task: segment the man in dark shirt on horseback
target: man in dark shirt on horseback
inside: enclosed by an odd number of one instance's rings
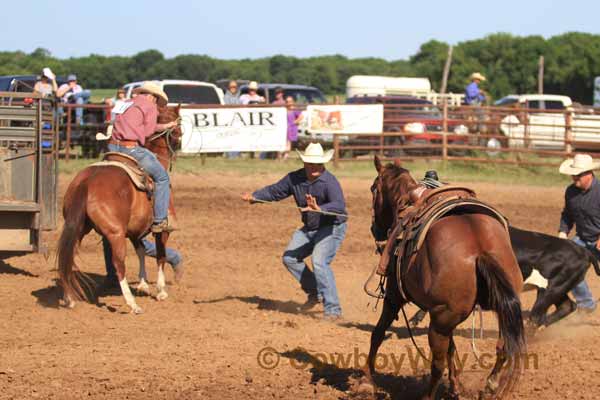
[[[177,121],[161,124],[157,124],[158,110],[157,106],[166,106],[169,98],[159,86],[151,82],[146,82],[140,87],[133,90],[135,97],[112,110],[116,114],[112,136],[108,143],[108,150],[123,153],[136,159],[138,163],[152,178],[155,184],[154,219],[151,229],[153,233],[174,230],[167,219],[170,194],[170,186],[169,175],[154,153],[143,147],[147,138],[155,133],[176,127]]]
[[[561,174],[570,175],[573,182],[565,191],[565,204],[561,216],[559,230],[559,237],[566,239],[574,224],[576,228],[576,236],[572,238],[573,242],[590,250],[596,258],[600,260],[600,183],[594,175],[593,170],[600,168],[600,163],[593,161],[592,157],[586,154],[577,154],[574,158],[565,160],[561,165],[559,170]],[[590,313],[596,309],[597,304],[584,278],[572,291],[577,303],[577,310]]]
[[[275,184],[263,188],[252,193],[242,194],[242,200],[250,202],[270,202],[277,201],[293,196],[302,216],[303,227],[295,231],[283,255],[283,263],[294,277],[300,282],[302,290],[307,294],[308,300],[300,309],[306,311],[323,301],[324,317],[329,320],[338,320],[342,313],[333,272],[330,266],[345,236],[347,216],[344,197],[341,186],[335,176],[325,169],[324,164],[331,159],[333,151],[324,152],[320,144],[311,143],[303,154],[298,152],[304,163],[304,168],[291,172]],[[313,270],[309,269],[304,261],[308,256],[312,256]]]

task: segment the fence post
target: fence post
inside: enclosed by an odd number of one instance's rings
[[[573,140],[572,129],[572,113],[569,109],[565,110],[565,150],[567,154],[567,156],[571,154],[573,149],[572,140]]]
[[[334,166],[336,169],[339,165],[339,135],[335,134],[334,135],[333,139],[334,153]]]
[[[448,125],[448,105],[447,100],[445,97],[443,100],[443,108],[442,131],[442,159],[445,165],[448,159],[447,135]]]
[[[66,139],[65,154],[65,161],[68,162],[70,157],[70,153],[71,133],[71,110],[69,106],[69,104],[64,104],[63,110],[64,109],[65,109],[67,113]]]

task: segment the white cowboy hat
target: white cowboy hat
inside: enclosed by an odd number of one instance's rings
[[[303,155],[300,151],[296,150],[303,162],[307,163],[316,164],[322,164],[326,163],[331,160],[334,152],[333,148],[327,151],[324,151],[320,143],[310,143],[305,150]]]
[[[471,74],[470,79],[472,80],[476,79],[482,81],[486,81],[485,75],[484,77],[480,72],[475,72]]]
[[[155,83],[150,81],[146,81],[141,86],[134,89],[131,93],[138,94],[144,93],[151,94],[156,96],[158,100],[158,104],[161,106],[165,106],[168,102],[168,97],[164,91]]]
[[[55,74],[53,73],[49,67],[44,67],[42,71],[42,76],[44,76],[52,80],[56,79],[55,78]]]
[[[559,168],[559,173],[567,175],[578,175],[585,172],[600,168],[600,162],[594,162],[591,156],[587,154],[576,154],[574,158],[570,158],[562,162]]]
[[[249,81],[248,88],[250,90],[258,90],[258,85],[256,81],[251,81],[250,83]]]

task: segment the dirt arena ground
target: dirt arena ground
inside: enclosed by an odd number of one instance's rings
[[[0,399],[341,399],[358,397],[354,392],[369,345],[370,332],[379,317],[372,300],[363,293],[362,286],[377,259],[370,233],[370,181],[365,179],[342,179],[350,215],[348,235],[333,265],[345,317],[339,324],[322,321],[318,313],[298,314],[295,308],[305,300],[297,284],[281,264],[280,256],[300,218],[291,201],[273,205],[248,205],[239,200],[239,194],[276,180],[280,176],[265,174],[254,176],[223,174],[199,176],[175,174],[176,201],[182,230],[173,235],[172,245],[183,252],[187,270],[183,284],[169,286],[170,298],[160,303],[149,297],[137,297],[144,314],[137,316],[129,314],[119,291],[99,296],[98,304],[78,303],[73,311],[58,307],[54,253],[58,232],[47,238],[52,252],[49,261],[38,254],[0,262]],[[530,363],[512,399],[598,399],[600,391],[600,312],[583,320],[570,319],[540,332],[529,344]],[[480,197],[501,209],[515,226],[551,233],[556,231],[564,189],[474,183]],[[377,399],[418,399],[426,386],[429,373],[411,345],[402,321],[394,323],[380,351]],[[471,318],[457,331],[457,345],[464,362],[463,382],[467,389],[464,398],[475,398],[492,364],[489,357],[477,362],[470,350]],[[92,233],[85,239],[79,257],[85,271],[98,283],[104,274],[100,238]],[[484,315],[484,339],[476,341],[479,352],[493,354],[497,329],[493,314]],[[137,266],[133,257],[128,257],[128,280],[137,282]],[[428,350],[426,328],[415,330],[417,344]],[[600,293],[600,279],[590,272],[587,279],[596,294]],[[525,306],[532,305],[533,292],[522,294]],[[71,177],[64,176],[61,180],[61,195]],[[155,279],[154,263],[149,263],[151,281]]]

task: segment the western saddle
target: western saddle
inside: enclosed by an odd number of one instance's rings
[[[137,189],[148,193],[148,196],[152,196],[153,190],[153,182],[150,176],[138,164],[135,158],[119,152],[108,152],[105,153],[102,161],[94,163],[90,166],[113,166],[121,168],[126,172]]]
[[[393,256],[396,256],[396,266],[398,285],[402,294],[405,298],[403,287],[403,278],[408,270],[414,265],[417,254],[423,244],[429,230],[434,223],[446,216],[472,213],[485,214],[495,218],[508,230],[508,223],[504,216],[492,207],[478,200],[474,191],[467,187],[447,185],[434,189],[429,189],[421,184],[399,199],[399,208],[396,223],[391,232],[382,253],[377,269],[379,275],[386,276],[390,273]]]

